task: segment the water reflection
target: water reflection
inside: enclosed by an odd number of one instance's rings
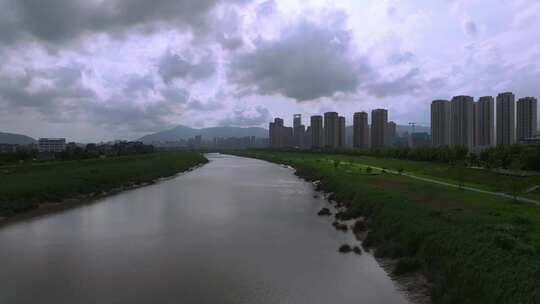
[[[317,217],[316,213],[326,203],[321,199],[314,199],[312,186],[295,177],[290,169],[256,160],[211,154],[211,163],[194,171],[157,184],[112,196],[99,203],[0,229],[0,303],[407,303],[404,298],[370,255],[339,255],[336,249],[345,242],[353,242],[352,235],[338,232],[330,226],[330,219]]]

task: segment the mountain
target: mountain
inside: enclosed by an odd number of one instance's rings
[[[175,128],[147,135],[138,140],[147,143],[158,142],[177,141],[181,139],[185,139],[192,138],[200,134],[205,139],[211,139],[217,137],[237,137],[254,136],[260,138],[268,138],[268,130],[263,128],[253,127],[248,128],[232,127],[215,127],[199,129],[196,129],[181,125],[180,125]],[[399,136],[406,132],[411,132],[411,127],[404,125],[397,125],[397,132]],[[430,128],[423,126],[415,126],[415,132],[430,132]],[[352,136],[353,130],[353,126],[347,126],[347,136]]]
[[[403,136],[406,132],[410,133],[412,132],[412,128],[410,126],[406,125],[397,125],[396,128],[396,132],[398,136]],[[424,132],[431,133],[431,131],[430,127],[422,126],[417,126],[419,125],[415,126],[415,132],[420,133]],[[347,137],[352,137],[353,135],[353,126],[347,126],[346,131]]]
[[[24,135],[9,133],[0,132],[0,144],[16,144],[21,145],[32,144],[36,142],[36,140],[30,137]]]
[[[401,136],[406,132],[411,133],[412,131],[412,127],[407,125],[397,125],[396,129],[396,133],[400,136]],[[429,127],[418,125],[416,125],[415,128],[415,133],[431,133],[431,128]]]
[[[260,138],[268,138],[268,130],[263,128],[253,127],[248,128],[232,127],[215,127],[199,129],[196,129],[180,125],[175,128],[147,135],[139,139],[141,141],[145,143],[175,141],[182,139],[186,139],[201,135],[205,139],[211,139],[217,137],[239,137],[254,136]]]

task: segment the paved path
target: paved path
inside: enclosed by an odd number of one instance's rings
[[[400,175],[427,182],[437,184],[454,188],[459,188],[470,191],[497,196],[514,200],[513,196],[505,193],[489,191],[467,186],[459,186],[458,184],[454,184],[446,182],[439,181],[431,178],[421,177],[407,173],[403,173]],[[516,199],[521,202],[529,203],[531,204],[540,205],[540,201],[526,198],[522,197],[517,197]],[[391,170],[372,166],[370,165],[360,164],[367,167],[368,166],[375,169],[380,170],[385,170],[386,172],[399,175],[398,171]]]
[[[534,186],[524,191],[524,193],[529,193],[535,191],[540,188],[540,185],[535,185],[537,186]]]

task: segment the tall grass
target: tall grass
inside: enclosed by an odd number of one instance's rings
[[[72,197],[81,194],[86,194],[110,190],[131,183],[147,182],[160,177],[169,176],[182,171],[206,161],[204,157],[197,153],[184,152],[186,153],[160,153],[86,160],[27,164],[0,167],[0,216],[8,216],[35,208],[40,203],[50,201],[60,201],[64,198]]]

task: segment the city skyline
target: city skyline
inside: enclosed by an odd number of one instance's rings
[[[92,142],[102,140],[131,139],[178,125],[184,125],[198,128],[216,126],[265,126],[274,117],[284,117],[287,124],[292,125],[292,114],[302,114],[305,118],[317,113],[340,112],[351,123],[354,113],[362,109],[384,108],[392,112],[395,123],[429,125],[430,101],[456,93],[474,96],[496,96],[497,92],[512,91],[518,96],[540,96],[540,89],[535,83],[540,77],[537,45],[540,41],[534,29],[540,27],[540,4],[535,1],[410,1],[378,1],[264,0],[242,1],[205,0],[195,7],[185,0],[166,0],[131,6],[120,0],[101,1],[57,0],[58,9],[43,9],[27,0],[0,0],[2,27],[0,37],[0,131],[31,135],[35,138],[62,135],[77,141]],[[499,21],[502,15],[506,16],[504,24]]]
[[[345,117],[336,112],[325,112],[323,116],[319,115],[314,115],[310,117],[311,125],[306,128],[303,123],[301,114],[293,114],[294,128],[285,127],[283,118],[276,118],[269,125],[269,147],[274,148],[285,148],[294,147],[302,149],[337,148],[341,147],[372,148],[399,145],[405,145],[410,147],[427,145],[435,147],[443,146],[458,147],[464,147],[471,151],[477,152],[487,148],[501,145],[506,146],[531,140],[538,141],[537,97],[521,97],[515,103],[515,95],[511,92],[498,93],[496,99],[492,96],[482,96],[475,100],[473,96],[463,95],[453,96],[450,100],[436,99],[431,102],[430,121],[430,132],[415,132],[416,123],[410,121],[411,132],[405,142],[398,140],[396,123],[389,120],[389,111],[385,109],[371,109],[371,122],[367,111],[353,113],[352,134],[347,135],[346,130],[347,126]]]

